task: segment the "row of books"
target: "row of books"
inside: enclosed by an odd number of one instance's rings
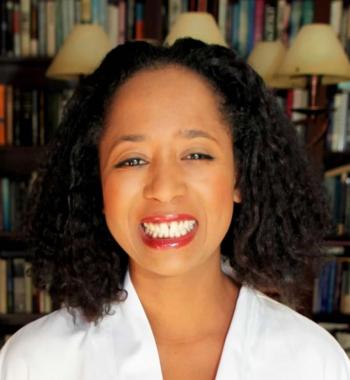
[[[11,180],[5,176],[0,179],[0,231],[8,232],[21,231],[22,229],[23,216],[25,212],[27,196],[28,192],[28,182],[23,180]]]
[[[7,0],[1,2],[0,17],[0,22],[2,26],[0,33],[0,51],[2,55],[25,56],[53,56],[57,51],[75,24],[82,23],[97,23],[104,27],[111,40],[113,47],[127,40],[144,38],[144,28],[145,0]],[[161,30],[166,33],[181,12],[192,11],[209,12],[214,14],[217,18],[219,26],[229,45],[236,49],[245,58],[257,40],[274,40],[279,37],[286,41],[294,38],[300,27],[305,24],[313,21],[314,9],[314,0],[167,0],[158,11],[162,16]]]
[[[32,280],[30,276],[30,264],[23,258],[9,258],[7,259],[0,259],[0,313],[47,313],[52,311],[52,303],[47,291],[38,290],[33,287]],[[2,252],[2,256],[6,253]]]
[[[16,86],[0,84],[0,145],[33,146],[46,144],[59,122],[63,108],[67,100],[71,95],[71,90],[60,91],[40,88],[21,88]]]
[[[342,152],[350,150],[350,93],[347,91],[343,91],[335,94],[330,105],[330,112],[329,119],[326,142],[327,142],[327,147],[329,151]]]
[[[294,39],[301,26],[313,22],[314,16],[314,0],[242,0],[228,1],[230,0],[221,0],[219,4],[218,20],[220,28],[228,43],[232,47],[243,57],[246,58],[256,42],[261,40],[270,41],[281,39],[287,45]]]
[[[315,314],[322,313],[330,314],[335,313],[350,314],[350,258],[343,257],[341,258],[333,257],[328,259],[324,265],[320,274],[315,281],[313,299],[313,311]]]
[[[330,4],[330,18],[329,22],[338,36],[348,55],[350,52],[350,5],[349,1],[345,0],[332,0]]]
[[[98,23],[106,30],[114,46],[131,38],[143,38],[144,3],[140,0],[50,0],[6,0],[0,2],[0,51],[1,55],[14,56],[53,56],[57,51],[74,26],[80,23]]]
[[[324,182],[326,191],[328,197],[330,209],[334,226],[334,235],[350,235],[350,176],[348,171],[343,171],[338,174],[333,175],[328,173],[325,174],[325,178]]]

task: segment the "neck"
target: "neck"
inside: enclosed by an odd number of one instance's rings
[[[202,266],[178,276],[163,276],[141,270],[130,264],[130,276],[146,313],[157,341],[172,342],[188,342],[195,341],[209,334],[222,334],[224,329],[225,333],[232,318],[239,289],[221,270],[220,257],[216,257],[215,262],[206,263]]]

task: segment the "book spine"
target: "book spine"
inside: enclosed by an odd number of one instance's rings
[[[314,17],[314,0],[304,0],[302,4],[302,25],[305,25],[313,23]]]
[[[126,27],[125,23],[126,19],[126,5],[125,0],[120,0],[119,3],[119,15],[118,13],[119,19],[119,35],[118,40],[120,45],[121,44],[125,42],[126,34]]]
[[[74,24],[80,24],[81,22],[81,0],[74,0]]]
[[[38,5],[38,54],[41,56],[45,56],[46,54],[46,4],[45,0],[39,0]]]
[[[10,198],[10,183],[9,178],[5,177],[1,178],[1,180],[2,208],[3,216],[2,215],[3,222],[3,230],[7,232],[11,231],[12,228],[11,223],[11,219]]]
[[[31,0],[30,11],[30,54],[33,56],[37,56],[39,52],[39,36],[38,9],[38,0]]]
[[[6,314],[8,310],[7,305],[7,263],[5,259],[0,259],[0,313]]]
[[[144,7],[143,3],[137,1],[135,5],[135,39],[143,39],[144,37]]]
[[[22,313],[26,311],[25,292],[25,260],[21,258],[14,258],[13,261],[13,282],[14,304],[14,312]]]
[[[177,18],[180,14],[182,10],[182,1],[180,0],[168,0],[168,29],[169,31]]]
[[[7,20],[6,21],[7,28],[6,29],[6,54],[10,56],[14,55],[14,2],[12,1],[6,0],[6,11],[5,16]]]
[[[262,40],[263,39],[264,21],[264,10],[265,4],[264,0],[256,0],[255,5],[255,13],[254,17],[255,21],[254,38],[254,43],[255,43]]]
[[[244,0],[240,2],[240,6],[239,27],[239,53],[242,57],[246,57],[247,53],[248,41],[248,36],[249,6],[249,2],[245,0]]]
[[[6,101],[6,97],[5,92],[6,88],[5,84],[0,84],[0,146],[6,144],[7,137],[6,136],[6,121],[5,117]]]
[[[107,33],[111,42],[113,47],[117,45],[118,45],[118,36],[119,28],[118,23],[119,19],[118,14],[118,4],[115,2],[110,2],[108,5],[108,24]]]
[[[226,17],[228,4],[228,0],[219,0],[218,17],[218,22],[219,28],[223,36],[227,35],[226,34]]]
[[[264,40],[267,41],[274,41],[276,38],[276,26],[277,8],[277,4],[275,0],[267,0],[265,4],[265,8],[264,29]]]
[[[20,29],[21,27],[21,55],[24,56],[29,56],[30,54],[30,28],[31,30],[30,23],[30,0],[21,0],[20,4],[21,18]]]
[[[21,15],[20,4],[20,0],[16,0],[14,1],[13,20],[13,33],[14,53],[17,57],[21,56]]]
[[[54,56],[56,51],[56,23],[55,6],[56,6],[55,2],[51,0],[47,0],[46,5],[46,52],[48,56]]]
[[[6,271],[7,277],[6,281],[7,287],[6,285],[7,291],[7,309],[8,313],[13,313],[14,311],[14,290],[13,269],[13,261],[12,259],[8,259],[7,261],[6,259]]]
[[[13,101],[13,86],[11,85],[6,85],[5,92],[5,128],[6,144],[10,146],[13,145],[13,113],[14,111],[13,106],[14,108]]]
[[[31,264],[27,262],[25,262],[24,267],[24,271],[25,291],[25,312],[30,313],[34,312],[33,311],[33,292],[32,279],[29,275],[29,274],[31,270]]]
[[[338,36],[340,36],[341,28],[341,24],[343,7],[342,0],[332,0],[331,4],[330,5],[330,24],[333,29],[337,35]]]
[[[92,20],[92,12],[91,5],[92,5],[90,0],[81,0],[80,7],[81,5],[81,23],[90,23]]]
[[[290,32],[289,36],[290,44],[292,44],[301,26],[302,18],[302,4],[301,0],[294,0],[291,5],[290,27]]]

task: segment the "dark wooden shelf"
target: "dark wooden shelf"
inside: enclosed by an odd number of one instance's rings
[[[16,232],[8,232],[0,231],[0,257],[6,258],[13,257],[22,257],[27,256],[26,250],[28,249],[25,239],[25,237],[22,233]]]
[[[325,313],[320,313],[318,314],[314,314],[312,317],[315,322],[322,323],[336,323],[349,324],[350,326],[350,315],[348,315],[337,313],[333,313],[329,314]]]
[[[31,322],[45,315],[46,314],[41,314],[19,313],[15,313],[13,314],[0,314],[0,335],[11,334],[15,333],[18,329]]]
[[[350,151],[345,151],[347,152],[328,152],[325,154],[324,161],[324,168],[325,170],[329,170],[340,166],[345,165],[350,163]]]
[[[44,86],[48,80],[45,76],[45,73],[52,59],[48,57],[22,57],[0,56],[0,80],[2,83],[25,86]]]
[[[42,157],[43,157],[45,151],[45,147],[33,146],[0,146],[0,176],[29,176],[31,172],[35,170],[38,166]]]
[[[331,236],[326,238],[325,242],[324,242],[326,246],[343,246],[345,247],[350,246],[350,235],[343,235],[339,236]]]
[[[22,326],[35,320],[45,315],[46,314],[41,314],[21,313],[15,313],[1,314],[0,312],[0,325],[7,326]]]

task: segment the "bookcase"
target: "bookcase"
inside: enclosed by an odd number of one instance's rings
[[[179,13],[186,10],[195,11],[209,11],[215,16],[226,39],[242,56],[246,57],[256,41],[262,39],[287,38],[286,34],[295,34],[304,22],[330,22],[331,13],[338,12],[343,6],[343,2],[338,0],[255,0],[108,0],[73,0],[67,3],[56,0],[23,0],[24,8],[20,6],[18,1],[1,1],[0,12],[1,31],[0,36],[0,175],[1,180],[0,215],[0,299],[1,295],[1,262],[18,261],[23,264],[30,253],[19,227],[14,231],[8,225],[14,223],[4,218],[4,210],[11,201],[11,197],[4,202],[4,193],[10,193],[11,181],[28,185],[32,174],[39,165],[50,135],[57,125],[61,109],[69,93],[65,96],[66,86],[46,79],[45,72],[60,44],[75,22],[97,22],[104,26],[114,45],[132,38],[146,38],[162,41],[170,25]],[[335,306],[334,299],[339,299],[339,295],[333,295],[337,279],[336,268],[341,273],[348,271],[347,263],[350,258],[350,228],[345,234],[345,224],[342,233],[330,236],[327,242],[329,260],[316,282],[313,306],[310,299],[309,313],[317,322],[340,324],[345,332],[350,324],[350,314],[342,313]],[[29,312],[0,312],[0,347],[2,337],[15,331],[23,325],[40,316],[45,310],[45,300],[40,299]],[[312,149],[312,154],[322,166],[323,170],[327,171],[350,163],[350,150],[333,152],[327,149],[326,141],[322,140]],[[290,5],[291,13],[287,22],[278,14],[283,4]],[[2,131],[8,122],[10,108],[12,112],[11,140]],[[327,94],[324,90],[323,98],[334,99],[334,89]],[[28,126],[31,133],[19,133],[23,126]],[[20,112],[21,104],[26,113],[16,118],[16,111]],[[334,282],[332,291],[326,288],[331,278]],[[12,99],[10,105],[4,99],[9,92]],[[317,297],[322,297],[325,309],[318,304]],[[22,11],[20,28],[16,23]],[[320,295],[321,287],[325,293]],[[38,307],[41,301],[44,307]],[[333,326],[334,331],[339,329]]]

